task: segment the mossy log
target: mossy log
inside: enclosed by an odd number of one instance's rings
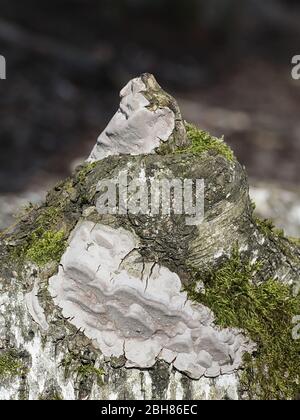
[[[244,170],[222,139],[217,139],[183,121],[176,101],[162,90],[151,75],[146,74],[132,81],[122,90],[120,108],[100,137],[88,161],[76,170],[73,176],[53,187],[42,206],[30,206],[10,228],[0,234],[0,399],[7,399],[239,399],[294,399],[300,394],[300,343],[297,323],[300,313],[299,289],[300,257],[299,243],[288,239],[269,222],[258,220],[253,214],[253,204],[249,199],[247,178]],[[200,224],[188,225],[184,214],[139,214],[100,213],[96,206],[100,195],[99,181],[116,178],[125,170],[129,179],[201,179],[205,180],[204,201],[204,218]]]

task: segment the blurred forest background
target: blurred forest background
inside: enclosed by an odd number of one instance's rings
[[[274,212],[273,204],[265,200],[271,189],[269,182],[280,191],[275,194],[279,203],[285,202],[285,209],[293,207],[294,218],[300,226],[299,170],[300,142],[300,82],[291,78],[291,57],[300,53],[300,0],[205,0],[51,0],[37,1],[0,0],[0,53],[7,59],[7,80],[0,80],[0,227],[9,223],[3,219],[5,211],[10,218],[11,211],[24,200],[37,201],[45,190],[58,179],[70,173],[75,164],[86,156],[117,107],[119,90],[129,79],[147,71],[153,73],[161,85],[178,99],[185,118],[218,136],[223,135],[247,170],[256,187],[257,197]]]

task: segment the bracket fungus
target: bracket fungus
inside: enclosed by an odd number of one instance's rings
[[[178,275],[167,268],[153,262],[141,263],[141,257],[138,251],[138,238],[121,228],[116,229],[103,225],[90,222],[80,222],[73,234],[68,248],[62,259],[58,274],[50,279],[50,291],[56,304],[63,309],[63,315],[95,342],[104,355],[108,357],[119,357],[124,355],[126,359],[126,367],[148,368],[154,365],[158,357],[174,365],[179,370],[184,372],[192,378],[198,379],[202,376],[215,377],[223,373],[231,373],[240,366],[244,352],[253,350],[253,346],[237,329],[218,329],[213,323],[213,315],[209,309],[202,305],[193,303],[187,298],[187,293],[182,291],[182,284]]]

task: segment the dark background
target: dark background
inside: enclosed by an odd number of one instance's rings
[[[299,184],[300,122],[299,118],[300,82],[291,79],[291,57],[300,53],[300,2],[296,0],[186,0],[43,0],[0,0],[0,53],[7,59],[7,80],[0,80],[0,194],[38,188],[69,173],[73,161],[88,154],[97,137],[117,108],[119,90],[130,79],[145,71],[154,73],[160,84],[178,99],[185,118],[218,135],[225,135],[241,162],[245,164],[251,177],[260,180],[273,180],[294,185]]]

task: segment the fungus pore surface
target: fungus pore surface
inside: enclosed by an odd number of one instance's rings
[[[71,235],[69,246],[62,258],[58,274],[50,278],[49,289],[56,304],[62,308],[63,315],[78,328],[82,329],[106,357],[119,357],[124,355],[126,359],[126,367],[148,368],[154,365],[159,357],[196,380],[202,376],[213,377],[232,372],[241,366],[243,353],[253,350],[253,345],[238,329],[221,329],[215,326],[212,312],[205,306],[188,300],[186,292],[182,291],[181,281],[177,274],[156,263],[144,263],[138,251],[138,238],[123,228],[116,229],[108,226],[82,220]]]
[[[105,130],[100,134],[88,160],[90,162],[98,161],[110,155],[129,154],[134,155],[152,153],[163,142],[167,141],[173,132],[175,125],[175,113],[168,107],[162,106],[155,109],[151,109],[149,101],[144,94],[148,89],[141,78],[135,78],[128,83],[120,92],[121,101],[118,110],[109,123]]]

